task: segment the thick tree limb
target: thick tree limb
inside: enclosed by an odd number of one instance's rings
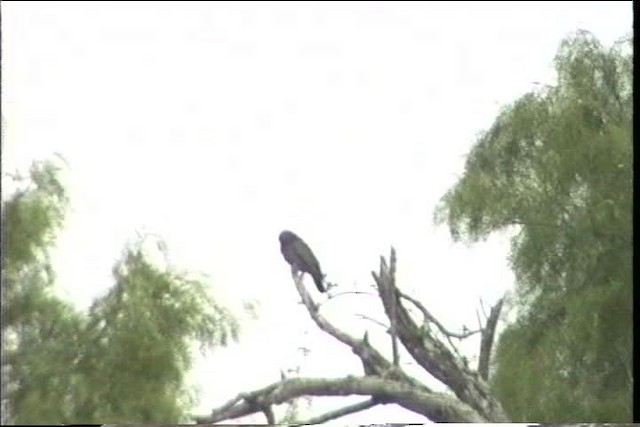
[[[296,378],[283,381],[253,392],[249,393],[260,405],[277,405],[301,396],[336,396],[359,395],[380,396],[384,402],[395,403],[411,411],[422,415],[435,422],[444,422],[455,420],[462,422],[487,422],[475,410],[449,395],[443,393],[425,392],[409,385],[394,380],[368,376],[362,377],[349,376],[338,379]],[[207,424],[244,417],[260,411],[260,409],[245,400],[235,398],[230,402],[217,409],[213,410],[210,417],[196,419],[197,424]]]
[[[272,407],[269,405],[265,405],[267,406],[263,406],[263,412],[266,418],[268,426],[269,425],[275,425],[276,423],[275,416]]]
[[[379,274],[372,272],[378,288],[387,316],[391,316],[392,309],[395,304],[395,312],[397,319],[398,338],[417,363],[437,379],[448,386],[460,400],[468,404],[480,413],[482,417],[495,422],[508,421],[499,403],[491,395],[485,381],[481,378],[468,370],[462,359],[455,356],[444,344],[428,333],[424,333],[415,323],[405,308],[400,302],[398,294],[390,274],[394,267],[388,267],[386,261],[382,257]],[[390,259],[395,264],[395,251],[392,247]]]

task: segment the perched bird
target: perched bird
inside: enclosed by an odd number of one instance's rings
[[[310,274],[320,292],[326,292],[323,283],[324,275],[323,275],[318,261],[313,253],[307,244],[293,232],[287,230],[280,232],[279,239],[281,252],[284,258],[291,266],[292,270]]]

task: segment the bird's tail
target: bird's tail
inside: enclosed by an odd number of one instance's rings
[[[321,274],[315,274],[313,278],[316,285],[319,291],[319,292],[324,293],[326,292],[326,289],[323,282],[324,282],[324,278],[325,276]]]

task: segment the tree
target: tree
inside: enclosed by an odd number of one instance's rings
[[[88,313],[80,312],[54,295],[51,290],[55,277],[47,255],[56,233],[62,224],[67,201],[64,189],[57,177],[57,169],[52,162],[34,163],[30,173],[31,182],[2,204],[4,255],[2,270],[3,305],[3,382],[4,408],[10,415],[3,421],[15,423],[181,422],[185,420],[190,407],[192,394],[184,382],[192,359],[191,345],[198,342],[204,350],[238,339],[239,323],[230,311],[216,302],[208,293],[206,284],[189,273],[151,263],[144,249],[145,238],[141,238],[128,245],[113,269],[114,285],[104,296],[96,299]]]
[[[88,322],[84,330],[86,342],[84,351],[78,361],[78,371],[89,385],[91,392],[79,395],[78,418],[95,422],[127,422],[133,419],[153,423],[185,421],[191,405],[190,392],[185,383],[185,376],[191,366],[191,343],[199,342],[204,350],[237,339],[239,324],[230,312],[207,294],[205,282],[191,278],[190,274],[169,269],[163,270],[151,264],[145,257],[140,241],[125,250],[122,258],[113,269],[115,284],[106,295],[96,300],[89,310]]]
[[[388,259],[382,258],[379,271],[371,273],[389,325],[392,360],[370,344],[367,332],[361,339],[346,333],[326,319],[303,285],[301,276],[294,275],[295,285],[307,310],[317,327],[351,349],[362,362],[364,374],[337,378],[287,378],[257,390],[240,394],[196,421],[204,425],[262,412],[269,423],[277,422],[272,407],[305,396],[368,396],[360,402],[295,423],[317,424],[381,404],[394,403],[437,422],[559,421],[563,420],[630,420],[631,352],[631,283],[630,278],[631,256],[631,59],[626,41],[607,52],[586,32],[563,41],[556,59],[559,85],[525,95],[503,110],[489,131],[481,136],[468,157],[464,176],[444,197],[436,212],[435,221],[448,224],[454,239],[477,241],[498,230],[518,230],[512,245],[511,262],[517,277],[516,300],[520,318],[502,333],[496,351],[492,346],[504,299],[497,301],[481,330],[454,333],[445,328],[422,303],[403,292],[395,283],[395,250]],[[470,368],[451,340],[465,338],[480,331],[481,345],[477,370]],[[403,371],[397,360],[407,355],[449,390],[442,394]]]
[[[588,32],[581,31],[563,41],[555,59],[557,86],[524,95],[502,111],[489,130],[480,137],[467,159],[465,173],[456,185],[444,195],[436,214],[436,222],[448,224],[454,239],[476,241],[504,228],[514,231],[510,259],[517,281],[518,320],[506,328],[497,345],[492,386],[513,421],[570,422],[578,421],[622,422],[631,420],[632,366],[632,263],[632,39],[626,37],[607,50]]]
[[[40,304],[45,297],[42,292],[47,289],[54,279],[47,249],[52,243],[56,232],[62,224],[68,201],[65,190],[57,177],[58,167],[54,162],[33,163],[30,172],[30,183],[18,175],[12,178],[22,185],[8,200],[3,201],[1,214],[3,250],[2,267],[3,307],[3,317],[2,330],[30,321],[37,312],[35,305]]]
[[[30,181],[17,176],[12,177],[19,187],[11,197],[2,203],[2,239],[3,245],[2,270],[2,336],[3,356],[2,360],[3,422],[11,421],[16,422],[20,419],[7,416],[11,413],[16,414],[14,403],[20,400],[24,402],[25,409],[37,417],[46,402],[53,408],[64,408],[63,399],[68,386],[67,377],[61,376],[28,396],[21,393],[26,389],[19,386],[28,382],[29,386],[38,380],[30,381],[24,377],[28,365],[29,379],[39,378],[42,372],[54,365],[67,366],[71,347],[61,338],[76,333],[81,321],[66,305],[51,295],[51,287],[54,277],[47,251],[56,232],[62,224],[67,203],[66,193],[57,176],[58,169],[54,162],[33,163],[30,172]],[[52,416],[59,416],[59,409],[52,409]],[[8,187],[4,178],[3,189]]]
[[[489,357],[494,333],[502,305],[502,299],[493,307],[484,327],[480,330],[453,333],[446,329],[420,302],[398,289],[395,282],[396,260],[395,250],[392,248],[389,260],[382,258],[379,271],[372,274],[385,313],[390,322],[389,333],[391,337],[392,360],[388,360],[380,351],[370,344],[367,332],[360,339],[341,330],[320,313],[320,305],[314,301],[304,286],[303,275],[292,272],[294,283],[305,307],[318,328],[349,348],[362,362],[364,375],[351,375],[341,378],[287,378],[283,376],[280,381],[260,389],[240,394],[206,416],[195,417],[198,424],[210,424],[263,412],[269,425],[278,423],[272,406],[293,402],[299,398],[309,396],[342,396],[353,395],[368,396],[366,400],[305,420],[296,420],[295,424],[317,424],[383,404],[396,404],[436,422],[470,422],[507,421],[499,401],[490,394],[487,382]],[[482,338],[479,366],[477,370],[470,368],[458,351],[452,340],[467,338],[481,332]],[[439,392],[406,373],[398,363],[401,355],[410,357],[435,379],[448,387],[450,392]],[[330,299],[338,297],[339,293],[329,296]]]

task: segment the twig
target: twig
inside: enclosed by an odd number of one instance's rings
[[[437,328],[446,336],[458,339],[464,339],[481,332],[481,329],[459,333],[455,333],[448,330],[435,318],[421,302],[414,298],[398,290],[400,297],[405,299],[413,303],[422,313],[425,318],[430,322],[436,325]]]
[[[476,308],[476,317],[478,322],[478,326],[481,331],[483,329],[482,320],[481,320],[479,311]]]
[[[327,300],[334,299],[340,296],[351,294],[364,295],[375,297],[377,297],[377,295],[371,292],[363,291],[344,291],[338,293],[332,294],[328,296]]]
[[[488,319],[488,316],[485,309],[485,305],[483,299],[481,298],[479,299],[480,303],[480,306],[483,314],[485,318],[485,320]]]
[[[377,295],[373,293],[364,291],[343,291],[345,292],[341,292],[333,294],[328,294],[328,298],[317,305],[321,306],[331,301],[334,300],[338,297],[348,295],[364,295],[373,297],[377,297]]]
[[[365,315],[361,314],[355,314],[355,316],[361,319],[370,321],[384,328],[387,333],[391,333],[391,331],[390,327],[386,325],[382,322]]]

